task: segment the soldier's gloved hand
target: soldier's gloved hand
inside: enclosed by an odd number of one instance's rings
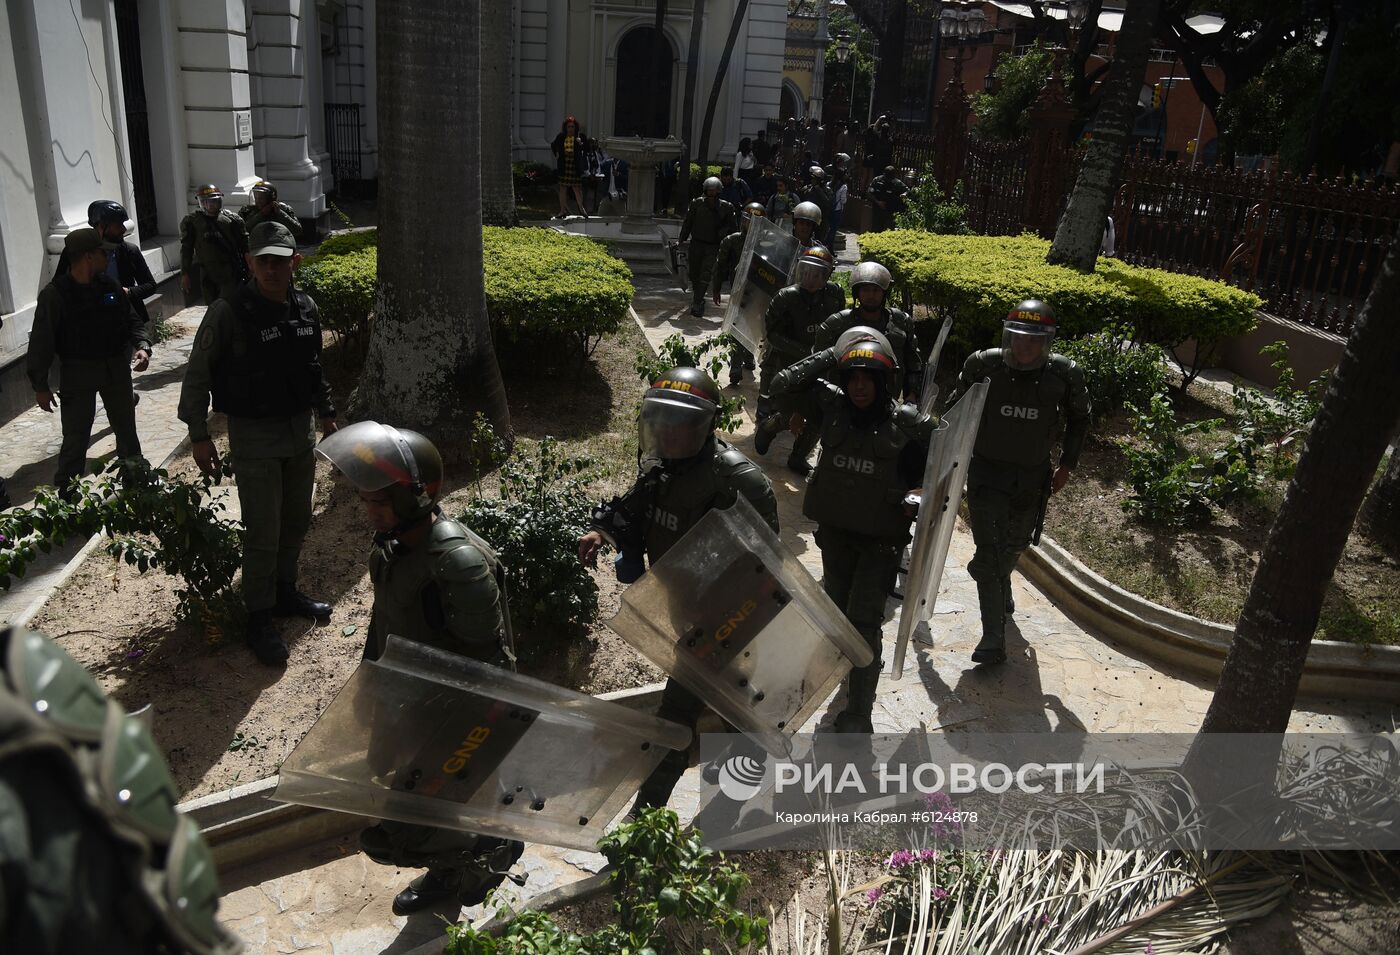
[[[789,425],[789,429],[792,434],[800,436],[803,432],[805,427],[805,417],[798,413],[793,413],[790,418]]]
[[[133,370],[137,372],[144,372],[149,366],[150,353],[146,350],[142,349],[135,352],[133,356],[132,365]]]
[[[187,294],[191,291],[191,281],[188,273],[182,273],[181,278],[181,290]]]
[[[1064,465],[1060,465],[1055,471],[1052,478],[1051,491],[1052,495],[1057,493],[1068,483],[1071,473],[1071,469]]]
[[[52,413],[56,404],[55,397],[52,391],[41,391],[36,393],[36,405],[45,412]]]
[[[584,535],[580,538],[578,552],[581,563],[588,567],[595,567],[598,552],[604,542],[603,534],[595,530]]]
[[[202,474],[211,476],[218,472],[220,465],[219,455],[212,439],[206,439],[202,441],[193,442],[191,448],[193,457]]]

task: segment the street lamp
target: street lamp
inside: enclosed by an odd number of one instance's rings
[[[976,40],[986,32],[986,17],[980,2],[975,1],[951,0],[943,4],[939,19],[939,32],[944,40],[955,44],[953,53],[948,56],[954,62],[954,73],[952,84],[961,88],[962,63],[976,52],[966,41]]]
[[[850,57],[851,50],[850,39],[849,35],[844,31],[838,34],[836,43],[834,49],[834,54],[839,65],[844,65]]]

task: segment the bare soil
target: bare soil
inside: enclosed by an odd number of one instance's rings
[[[292,656],[285,670],[258,665],[237,634],[206,633],[176,619],[173,580],[159,573],[142,574],[96,551],[47,603],[33,625],[56,637],[126,709],[152,705],[155,734],[186,799],[272,775],[359,664],[372,603],[367,564],[371,535],[356,496],[322,463],[318,464],[314,522],[302,555],[300,587],[335,606],[326,625],[294,618],[280,622]],[[633,368],[636,352],[646,341],[631,321],[605,338],[586,365],[561,359],[564,371],[538,359],[503,361],[517,442],[525,445],[554,434],[571,453],[587,452],[598,464],[594,493],[602,499],[624,487],[635,471],[635,408],[644,388]],[[664,676],[599,622],[566,650],[526,673],[590,694],[659,682]],[[616,613],[621,589],[607,565],[594,573],[600,588],[600,621]],[[343,391],[354,378],[354,360],[341,360],[334,348],[326,359],[333,383]],[[459,513],[474,489],[459,478],[442,501],[447,514]],[[173,474],[193,479],[194,463],[184,455],[172,467]],[[222,454],[228,449],[218,421],[214,432]]]
[[[1282,482],[1271,484],[1258,500],[1220,511],[1208,523],[1181,529],[1158,528],[1140,522],[1122,509],[1132,490],[1119,443],[1132,429],[1125,415],[1115,415],[1093,427],[1077,472],[1049,508],[1045,532],[1081,560],[1116,585],[1165,606],[1218,622],[1232,625],[1238,617],[1285,488]],[[1400,562],[1354,530],[1326,593],[1316,638],[1366,644],[1400,644]],[[1225,416],[1228,422],[1232,410],[1228,394],[1198,382],[1178,407],[1182,421]],[[1202,445],[1219,446],[1225,439],[1219,435],[1192,437]]]

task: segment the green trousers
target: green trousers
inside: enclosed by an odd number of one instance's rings
[[[115,438],[117,455],[122,458],[134,458],[142,455],[136,424],[130,363],[124,355],[107,359],[71,359],[63,361],[60,371],[60,389],[59,394],[62,441],[58,457],[54,483],[61,490],[74,478],[86,471],[86,457],[96,412],[96,398],[100,395]]]
[[[709,286],[718,251],[718,244],[701,242],[692,238],[689,242],[687,265],[687,275],[691,286],[693,305],[698,306],[703,305]]]
[[[276,601],[277,583],[295,584],[300,552],[311,522],[314,475],[314,455],[310,449],[286,457],[258,457],[255,452],[243,453],[235,447],[232,458],[245,531],[242,587],[245,603],[250,612],[271,608]]]
[[[886,599],[895,583],[905,541],[870,537],[819,525],[816,534],[816,542],[821,552],[824,590],[869,645],[875,658],[868,666],[852,669],[848,681],[848,712],[868,719],[872,709],[882,665],[882,628],[885,616]]]
[[[970,525],[976,550],[967,570],[977,585],[983,636],[978,649],[1004,649],[1005,615],[1012,609],[1010,576],[1034,531],[1047,474],[1046,467],[1027,468],[998,464],[974,457],[969,472],[967,495]]]

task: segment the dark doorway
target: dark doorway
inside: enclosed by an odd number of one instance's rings
[[[116,0],[114,4],[122,79],[124,107],[136,207],[135,220],[140,234],[149,238],[158,231],[156,204],[149,131],[149,120],[141,53],[137,0]],[[122,199],[119,192],[105,198]]]
[[[789,118],[802,118],[802,104],[800,98],[786,82],[781,88],[780,97],[780,107],[779,118],[784,121]]]
[[[624,36],[618,47],[613,134],[617,136],[638,135],[663,139],[671,132],[670,113],[674,55],[667,39],[652,27],[635,27]]]

